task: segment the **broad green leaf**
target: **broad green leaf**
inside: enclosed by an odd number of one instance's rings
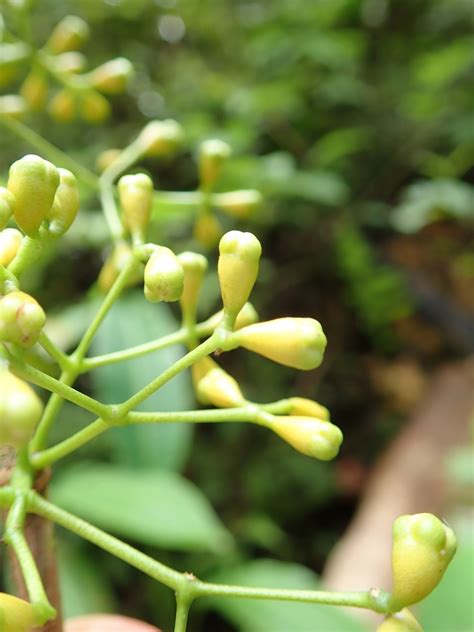
[[[176,330],[177,325],[167,306],[149,304],[140,292],[131,292],[116,303],[98,331],[93,346],[93,353],[98,355],[120,350],[153,340]],[[121,462],[136,467],[157,467],[171,469],[180,469],[186,459],[191,442],[192,426],[187,424],[146,424],[113,429],[109,432]],[[173,346],[142,357],[96,369],[92,374],[95,396],[107,403],[118,403],[130,397],[179,359],[185,351],[182,347]],[[171,411],[193,408],[194,402],[188,374],[180,374],[144,402],[138,409],[144,411]]]
[[[223,598],[206,599],[206,605],[215,610],[232,622],[240,632],[316,632],[362,632],[366,629],[360,622],[344,612],[331,606],[273,601]],[[221,570],[208,579],[212,582],[278,588],[307,589],[319,589],[318,577],[310,570],[301,565],[266,559],[248,562],[235,567]]]
[[[157,470],[134,470],[108,464],[89,464],[64,470],[57,476],[51,489],[51,495],[54,502],[97,526],[120,536],[148,545],[179,550],[199,551],[204,550],[221,552],[232,544],[231,536],[219,520],[205,496],[195,485],[177,473]]]

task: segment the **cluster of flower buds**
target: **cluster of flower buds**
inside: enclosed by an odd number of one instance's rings
[[[24,446],[31,438],[42,415],[43,409],[43,404],[33,389],[25,382],[15,376],[6,369],[0,369],[0,445],[6,445],[18,448]],[[0,613],[3,602],[0,598]]]
[[[29,71],[20,86],[18,95],[7,95],[0,98],[0,109],[4,114],[19,117],[29,110],[38,111],[43,109],[49,97],[51,78],[59,87],[49,100],[48,109],[51,116],[60,122],[70,122],[78,116],[91,123],[100,123],[110,115],[110,103],[104,95],[114,95],[124,92],[133,73],[133,67],[129,60],[123,57],[111,60],[90,71],[86,72],[87,58],[79,52],[89,35],[88,23],[76,16],[66,16],[55,26],[43,48],[37,52],[22,42],[8,42],[0,45],[0,86],[12,84],[26,67]]]

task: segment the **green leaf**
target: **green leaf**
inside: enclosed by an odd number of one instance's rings
[[[330,606],[261,600],[222,598],[206,598],[206,604],[232,622],[240,632],[312,632],[316,630],[327,632],[360,632],[367,630],[361,623],[339,609]],[[219,583],[237,584],[247,586],[262,586],[274,588],[319,589],[318,578],[313,572],[301,565],[266,559],[256,561],[244,563],[236,567],[225,569],[216,573],[207,580]]]
[[[126,538],[148,545],[179,550],[194,551],[204,550],[218,552],[225,550],[232,544],[231,536],[222,524],[204,495],[195,485],[177,473],[154,470],[134,470],[108,464],[89,464],[63,470],[57,476],[51,489],[52,498],[58,505],[105,530]]]
[[[131,292],[116,303],[98,331],[93,346],[93,352],[98,355],[120,350],[156,339],[177,329],[177,325],[168,307],[164,305],[153,305],[147,302],[140,292]],[[180,469],[186,460],[192,437],[192,426],[187,424],[146,424],[112,429],[110,434],[118,456],[122,462],[135,467],[156,467],[170,469]],[[184,348],[174,346],[142,357],[99,368],[92,373],[96,397],[107,403],[118,403],[130,397],[180,358],[184,352]],[[189,375],[180,374],[140,405],[139,411],[168,411],[190,409],[194,404]]]

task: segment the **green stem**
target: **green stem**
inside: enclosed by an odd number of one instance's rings
[[[69,360],[67,355],[51,340],[43,330],[40,335],[39,339],[39,343],[43,348],[57,363],[63,371],[65,370],[68,365]]]
[[[186,632],[189,613],[189,610],[192,603],[192,598],[179,592],[178,592],[176,596],[176,604],[177,604],[175,620],[174,632]]]
[[[40,238],[32,238],[28,236],[24,236],[20,247],[15,257],[9,265],[7,270],[11,273],[18,279],[19,279],[26,269],[36,262],[43,250],[44,246],[44,240]]]

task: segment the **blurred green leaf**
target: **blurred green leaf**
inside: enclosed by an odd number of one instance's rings
[[[95,354],[104,354],[147,342],[177,330],[177,325],[168,307],[164,305],[153,305],[146,301],[140,292],[130,292],[115,304],[97,333],[92,349]],[[157,467],[171,469],[181,468],[187,456],[192,436],[192,426],[188,424],[145,424],[113,429],[110,433],[118,455],[122,462],[135,467]],[[118,403],[130,397],[181,357],[184,351],[181,347],[170,347],[146,356],[100,368],[94,371],[92,375],[95,393],[100,400],[109,403]],[[139,406],[140,411],[166,411],[190,409],[194,404],[189,376],[181,373]]]
[[[312,632],[316,630],[327,632],[362,632],[367,629],[358,621],[339,609],[330,606],[261,600],[217,598],[215,599],[206,599],[206,606],[216,610],[235,625],[240,632]],[[212,575],[208,580],[219,583],[237,584],[245,586],[262,586],[276,588],[311,589],[319,589],[319,580],[313,572],[301,565],[265,559],[252,562],[247,562],[235,567],[222,570]]]
[[[89,464],[64,469],[56,477],[51,489],[51,497],[57,504],[102,528],[120,536],[134,540],[143,544],[185,551],[209,551],[220,552],[226,550],[232,543],[231,535],[222,524],[206,498],[198,488],[180,475],[172,472],[151,470],[133,470],[108,464]]]

